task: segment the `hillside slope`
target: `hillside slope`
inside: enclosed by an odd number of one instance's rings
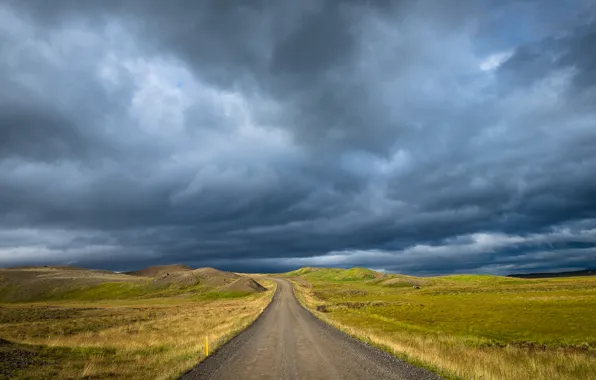
[[[25,302],[55,300],[86,300],[148,298],[173,296],[202,297],[220,297],[217,295],[240,296],[261,291],[259,287],[254,285],[240,286],[231,289],[226,287],[243,277],[234,273],[222,271],[212,268],[201,268],[193,270],[185,266],[173,265],[172,266],[152,267],[136,272],[141,274],[125,274],[68,267],[27,267],[0,269],[0,302]]]
[[[383,273],[377,272],[367,268],[357,267],[347,269],[333,268],[305,267],[294,271],[288,272],[282,275],[289,276],[299,276],[315,280],[340,281],[349,281],[372,280],[382,278],[385,276]]]
[[[189,271],[193,270],[189,266],[178,264],[174,264],[170,265],[152,266],[137,271],[125,272],[125,274],[134,276],[149,277],[156,277],[164,275],[170,273],[175,273]]]
[[[0,270],[0,379],[177,379],[187,370],[206,357],[204,339],[208,336],[210,349],[215,350],[252,323],[271,301],[275,287],[272,281],[261,280],[261,285],[249,278],[211,268],[204,268],[176,273],[165,272],[155,278],[69,267],[20,267]],[[268,288],[263,292],[262,285]]]

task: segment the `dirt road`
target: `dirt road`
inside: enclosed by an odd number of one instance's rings
[[[277,291],[270,305],[255,323],[181,378],[184,379],[235,380],[239,379],[272,380],[307,380],[406,379],[440,379],[435,374],[401,361],[375,348],[365,345],[326,325],[301,306],[295,297],[290,283],[282,279],[275,279],[278,285]]]

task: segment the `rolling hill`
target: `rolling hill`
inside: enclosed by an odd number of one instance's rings
[[[0,302],[27,302],[53,300],[84,300],[150,298],[176,295],[180,296],[195,297],[224,295],[228,297],[240,296],[261,291],[260,284],[250,278],[212,268],[193,269],[180,265],[167,265],[169,266],[150,267],[134,272],[120,273],[72,267],[21,267],[0,269]],[[245,282],[241,285],[231,286],[241,279],[255,283]]]

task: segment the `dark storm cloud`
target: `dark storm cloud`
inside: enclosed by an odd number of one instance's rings
[[[579,89],[586,87],[591,88],[596,82],[596,53],[588,47],[596,44],[596,21],[591,21],[585,25],[581,25],[569,32],[561,35],[550,36],[539,42],[520,46],[516,49],[514,53],[499,69],[500,74],[504,76],[503,80],[509,80],[513,85],[530,84],[541,79],[556,69],[571,68],[575,69],[575,86]]]
[[[561,9],[557,2],[459,2],[457,8],[433,1],[184,2],[134,1],[81,2],[7,1],[0,8],[0,262],[4,264],[72,263],[116,269],[175,262],[243,270],[284,270],[304,265],[363,266],[410,273],[489,272],[500,273],[595,266],[596,173],[595,71],[593,6],[579,4]]]
[[[12,155],[43,160],[50,160],[65,156],[84,154],[84,145],[81,140],[70,125],[70,120],[63,118],[51,111],[39,110],[37,114],[31,114],[29,109],[23,110],[16,106],[8,105],[6,109],[0,110],[0,124],[6,127],[2,130],[0,146],[0,154]]]

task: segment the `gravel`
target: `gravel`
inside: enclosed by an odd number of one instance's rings
[[[322,322],[299,304],[294,295],[292,286],[287,280],[275,279],[278,285],[277,291],[270,305],[252,325],[184,375],[181,379],[223,380],[242,379],[275,380],[345,380],[368,379],[397,379],[430,380],[441,379],[436,374],[400,360],[376,348],[363,343]]]

